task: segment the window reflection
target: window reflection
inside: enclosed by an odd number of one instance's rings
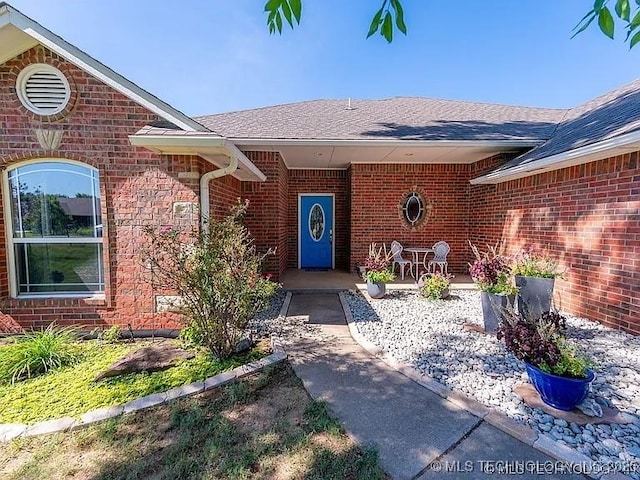
[[[56,236],[77,237],[98,237],[102,236],[98,174],[94,170],[73,164],[50,162],[44,162],[15,168],[9,174],[14,232],[14,236],[23,238]]]
[[[10,170],[8,174],[11,197],[12,238],[15,276],[17,281],[17,294],[87,293],[104,291],[104,280],[102,242],[102,222],[100,210],[99,178],[97,170],[78,164],[58,161],[45,161],[19,166]]]

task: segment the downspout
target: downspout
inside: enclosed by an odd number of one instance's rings
[[[209,201],[209,182],[214,179],[229,175],[235,172],[238,167],[238,158],[234,154],[233,156],[229,156],[230,162],[228,166],[206,173],[200,178],[200,203],[201,225],[202,230],[205,231],[207,226],[210,212]]]

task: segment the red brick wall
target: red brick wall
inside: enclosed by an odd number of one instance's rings
[[[226,216],[229,212],[229,208],[242,196],[241,191],[241,182],[234,177],[229,175],[212,180],[209,184],[209,202],[210,214],[210,218],[219,220]]]
[[[637,152],[495,185],[480,185],[471,187],[471,240],[480,245],[503,242],[506,253],[514,253],[524,246],[532,245],[547,249],[567,269],[566,280],[557,282],[556,292],[560,307],[572,313],[599,321],[606,325],[640,335],[640,212],[640,171]]]
[[[348,196],[349,188],[346,170],[290,170],[289,175],[288,226],[288,268],[298,268],[298,194],[303,193],[331,193],[335,194],[334,200],[335,204],[334,220],[335,226],[334,234],[335,250],[335,268],[348,270],[349,260],[349,223],[350,214],[348,206]]]
[[[5,167],[25,159],[44,158],[57,158],[77,160],[98,169],[100,175],[105,254],[106,290],[104,299],[57,299],[13,300],[8,298],[7,252],[5,243],[0,241],[0,294],[4,313],[14,318],[5,317],[0,323],[0,329],[16,328],[16,321],[25,327],[41,327],[53,321],[63,324],[77,324],[90,328],[114,323],[125,324],[130,323],[136,328],[176,326],[173,316],[155,314],[151,289],[140,261],[140,247],[143,241],[142,229],[146,224],[161,225],[192,222],[193,218],[176,218],[172,212],[173,202],[197,202],[198,180],[180,173],[198,171],[203,161],[193,157],[162,157],[130,145],[128,136],[149,122],[158,119],[155,115],[56,55],[41,47],[37,47],[0,66],[0,165]],[[28,63],[50,63],[62,71],[69,81],[72,92],[71,102],[65,111],[53,117],[41,117],[26,110],[15,95],[15,82],[18,74]],[[42,150],[34,130],[39,128],[63,131],[61,146],[55,151]],[[4,211],[1,215],[0,229],[4,229]]]
[[[244,153],[267,177],[266,182],[242,182],[242,197],[249,199],[250,203],[246,218],[246,225],[255,239],[257,249],[264,252],[270,248],[276,248],[276,255],[268,257],[265,267],[267,272],[272,274],[277,280],[286,268],[288,255],[287,237],[288,233],[287,223],[288,193],[288,171],[280,155],[275,152],[250,152]]]
[[[352,164],[350,168],[351,248],[350,267],[354,268],[356,262],[364,263],[371,242],[390,244],[395,239],[405,246],[430,246],[441,240],[448,242],[451,248],[448,259],[450,272],[465,273],[467,268],[468,254],[467,241],[468,235],[469,165],[460,164],[454,165],[434,164],[420,165],[412,164],[390,165]],[[409,227],[401,217],[399,207],[405,195],[414,190],[421,193],[429,209],[426,219],[416,227]]]

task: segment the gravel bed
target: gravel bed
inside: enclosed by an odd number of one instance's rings
[[[268,307],[255,315],[253,319],[249,322],[248,329],[252,332],[253,336],[259,338],[264,337],[268,337],[274,329],[275,325],[280,323],[278,318],[286,297],[287,292],[280,288],[271,298]]]
[[[435,302],[422,298],[416,291],[389,291],[384,299],[368,301],[360,292],[349,292],[346,297],[358,332],[398,360],[402,360],[423,374],[431,377],[455,391],[463,393],[490,407],[497,409],[516,420],[529,425],[601,463],[623,465],[633,463],[636,468],[635,472],[625,472],[633,478],[640,479],[640,338],[607,328],[597,323],[567,315],[567,335],[581,345],[596,361],[596,375],[590,397],[599,403],[617,408],[634,421],[627,424],[589,424],[582,426],[549,415],[539,409],[529,407],[512,391],[515,384],[528,382],[524,364],[507,352],[503,344],[494,337],[462,329],[465,323],[482,324],[482,312],[479,291],[454,290],[449,299]]]
[[[289,338],[301,338],[311,334],[317,336],[321,334],[321,330],[319,325],[308,324],[306,317],[288,317],[284,318],[279,316],[287,294],[287,290],[279,289],[271,299],[269,307],[256,315],[249,323],[249,328],[255,338],[266,338],[276,334],[281,340],[285,340]]]

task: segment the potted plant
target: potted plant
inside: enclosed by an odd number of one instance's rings
[[[437,300],[447,298],[450,293],[449,289],[452,277],[454,276],[448,274],[444,274],[440,272],[434,272],[436,273],[422,275],[418,283],[418,287],[421,295],[431,300]]]
[[[515,283],[519,290],[518,295],[518,310],[521,315],[533,319],[539,318],[543,313],[551,311],[553,291],[556,277],[562,277],[563,273],[559,270],[558,263],[547,254],[537,251],[533,247],[529,247],[518,254],[514,259],[511,272],[515,275]]]
[[[476,259],[469,269],[470,275],[481,291],[484,331],[492,334],[496,333],[501,317],[508,308],[514,306],[517,289],[511,282],[509,261],[507,257],[500,255],[495,247],[488,247],[487,252],[480,252],[476,246],[470,244]]]
[[[368,256],[365,265],[365,272],[362,277],[366,282],[367,288],[367,292],[371,298],[383,298],[386,293],[386,283],[390,282],[396,277],[391,269],[391,260],[393,256],[393,252],[388,252],[385,245],[379,248],[375,243],[371,243]]]
[[[570,411],[585,400],[594,377],[591,360],[581,352],[576,345],[566,339],[562,331],[565,327],[565,318],[556,311],[544,312],[537,320],[531,320],[514,313],[506,315],[497,333],[497,337],[504,340],[506,348],[517,358],[525,363],[529,379],[545,404],[561,410]]]

